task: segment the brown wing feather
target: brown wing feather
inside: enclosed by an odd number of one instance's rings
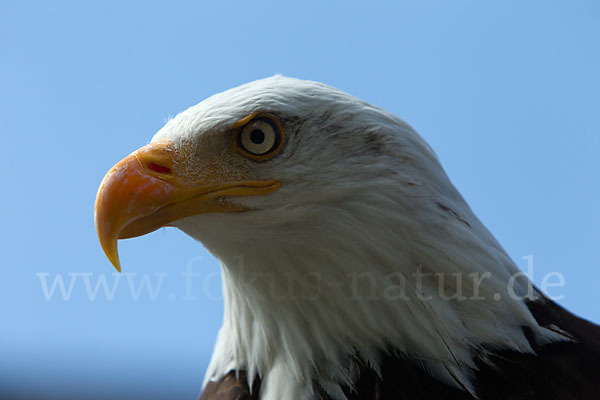
[[[540,325],[556,330],[557,328],[569,333],[573,338],[574,342],[560,342],[538,346],[531,333],[524,330],[537,354],[525,354],[510,351],[498,352],[485,360],[481,359],[477,360],[478,371],[473,374],[476,391],[480,400],[600,400],[600,327],[595,325],[572,314],[548,299],[542,298],[537,301],[528,303],[528,307]],[[398,357],[388,356],[383,359],[381,379],[369,368],[363,368],[354,390],[346,389],[348,400],[434,399],[439,400],[474,400],[468,393],[447,385],[433,378],[411,361]]]
[[[258,400],[258,389],[260,382],[256,382],[251,393],[247,384],[247,379],[245,371],[239,371],[236,377],[236,373],[232,371],[225,375],[221,380],[208,383],[199,400]]]

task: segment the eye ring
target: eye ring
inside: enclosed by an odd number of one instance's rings
[[[265,160],[274,156],[280,149],[283,143],[283,130],[280,124],[273,118],[269,116],[262,115],[252,119],[248,122],[239,128],[236,134],[236,139],[234,142],[235,149],[247,157],[257,161]]]

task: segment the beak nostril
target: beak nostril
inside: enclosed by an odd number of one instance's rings
[[[149,170],[162,174],[171,174],[171,169],[165,166],[164,166],[150,162],[147,166]]]

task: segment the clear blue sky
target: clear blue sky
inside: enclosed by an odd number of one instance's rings
[[[366,5],[340,1],[294,2],[293,6],[275,2],[35,2],[3,0],[0,4],[0,114],[3,145],[0,248],[2,256],[0,288],[0,393],[41,391],[57,397],[166,398],[196,398],[220,322],[222,309],[217,262],[197,243],[171,228],[120,244],[124,272],[138,274],[122,276],[111,301],[102,290],[90,301],[84,283],[87,276],[93,288],[101,273],[113,284],[112,270],[97,241],[93,224],[93,203],[100,179],[116,161],[149,141],[168,117],[216,92],[276,73],[326,82],[397,114],[415,127],[436,150],[457,188],[521,267],[527,266],[523,256],[534,254],[534,281],[539,284],[544,275],[555,270],[565,277],[565,286],[550,294],[565,295],[560,303],[581,315],[600,323],[599,199],[600,109],[600,4],[595,1],[398,1]],[[50,286],[57,275],[76,281],[68,301],[57,290],[47,302],[41,285],[45,278]],[[155,301],[145,289],[134,301],[128,279],[137,287],[146,273],[154,287],[165,272]],[[194,278],[190,300],[182,276],[188,264],[199,277]]]

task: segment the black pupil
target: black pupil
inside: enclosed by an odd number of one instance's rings
[[[261,144],[264,142],[265,136],[264,132],[258,129],[254,129],[250,134],[250,137],[251,141],[255,144]]]

